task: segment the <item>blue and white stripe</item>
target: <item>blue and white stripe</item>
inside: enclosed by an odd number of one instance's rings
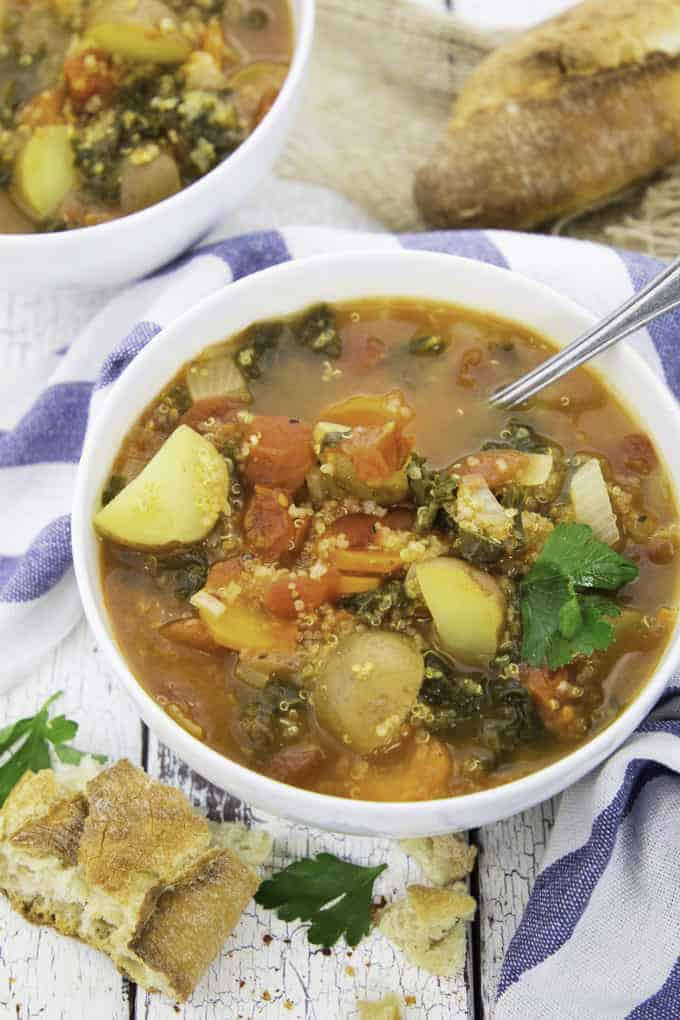
[[[293,228],[231,237],[203,246],[113,300],[74,343],[60,350],[53,376],[28,411],[0,436],[0,646],[3,652],[0,692],[25,675],[73,627],[81,612],[71,565],[69,510],[75,473],[87,426],[111,385],[135,356],[166,324],[203,297],[243,276],[291,259],[340,250],[410,248],[461,255],[513,269],[554,288],[600,316],[645,284],[660,266],[652,259],[580,241],[497,231],[440,232],[397,236],[318,228]],[[565,793],[541,874],[505,959],[498,991],[496,1020],[669,1020],[680,1015],[680,693],[674,691],[606,765]],[[680,314],[659,322],[634,341],[646,359],[680,397],[680,357],[675,349],[680,328]]]

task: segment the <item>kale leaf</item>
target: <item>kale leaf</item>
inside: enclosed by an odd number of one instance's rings
[[[516,419],[510,419],[501,430],[499,438],[490,439],[482,444],[482,450],[505,449],[511,449],[526,453],[535,452],[547,452],[550,448],[550,443],[530,426]]]
[[[375,590],[348,596],[340,600],[340,605],[354,614],[365,623],[372,627],[388,626],[392,629],[400,629],[400,625],[410,616],[414,605],[406,593],[403,582],[398,580],[391,580],[383,584]]]
[[[415,526],[415,530],[419,532],[429,531],[436,527],[448,531],[453,531],[456,527],[454,516],[455,506],[455,499],[460,477],[448,471],[432,469],[424,458],[415,453],[411,455],[407,470],[410,493],[417,507]]]
[[[298,321],[294,329],[295,336],[299,344],[315,352],[323,354],[329,358],[338,358],[342,353],[342,340],[336,328],[334,315],[329,306],[322,304],[307,311]]]

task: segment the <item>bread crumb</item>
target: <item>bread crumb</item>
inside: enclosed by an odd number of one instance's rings
[[[431,888],[420,885],[412,885],[407,888],[406,897],[393,903],[382,912],[378,925],[379,930],[396,946],[404,952],[408,962],[436,976],[449,977],[461,971],[464,965],[466,950],[466,923],[473,918],[477,903],[471,896],[458,890]]]
[[[417,862],[426,878],[436,886],[447,886],[454,882],[465,878],[473,869],[477,854],[477,848],[469,844],[462,833],[454,833],[439,836],[399,840],[399,847]]]
[[[395,995],[390,993],[380,1000],[376,1001],[361,1000],[357,1002],[359,1013],[359,1020],[402,1020],[401,1002]]]

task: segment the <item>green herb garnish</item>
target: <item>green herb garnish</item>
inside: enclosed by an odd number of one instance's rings
[[[369,931],[371,920],[371,900],[374,881],[388,866],[365,867],[349,863],[327,853],[321,853],[314,857],[295,862],[262,883],[255,897],[256,902],[262,906],[276,910],[278,917],[284,921],[298,920],[312,922],[307,936],[310,943],[330,948],[344,935],[348,946],[356,946]]]
[[[21,719],[0,730],[0,781],[0,808],[21,777],[28,771],[36,772],[52,766],[49,744],[60,760],[67,764],[79,764],[88,753],[80,751],[67,743],[76,736],[78,724],[62,715],[49,719],[50,706],[63,692],[58,692],[49,698],[35,716]],[[99,754],[90,756],[103,763],[107,759]]]
[[[523,632],[522,658],[531,665],[556,669],[567,664],[576,656],[606,650],[614,639],[614,631],[608,619],[620,615],[619,607],[601,595],[601,591],[615,591],[636,578],[639,572],[635,563],[596,539],[589,526],[580,524],[560,524],[549,537],[539,557],[521,583],[521,612]]]

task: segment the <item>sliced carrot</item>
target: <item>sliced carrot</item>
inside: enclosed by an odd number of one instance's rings
[[[314,463],[311,426],[303,422],[283,416],[267,416],[257,415],[247,427],[245,438],[251,435],[257,436],[257,443],[251,447],[249,455],[242,468],[245,480],[251,485],[259,485],[283,489],[291,493],[300,488]]]
[[[372,575],[385,576],[404,569],[405,565],[397,552],[375,549],[345,550],[337,549],[332,554],[332,562],[335,567],[342,572],[364,575]]]
[[[415,413],[412,407],[407,401],[402,391],[397,389],[381,395],[361,395],[344,400],[329,406],[319,415],[319,420],[350,426],[382,426],[392,421],[402,427],[413,419]]]
[[[305,611],[313,610],[325,603],[333,601],[337,596],[340,576],[336,570],[330,567],[322,577],[317,578],[301,575],[286,575],[275,580],[269,587],[264,596],[264,605],[272,613],[282,618],[294,619],[297,615],[296,602],[302,602]]]
[[[340,575],[337,590],[337,594],[341,597],[358,594],[377,589],[380,584],[380,579],[377,577],[350,575]]]
[[[267,562],[274,562],[285,554],[294,552],[297,544],[300,540],[298,536],[301,529],[297,529],[289,511],[290,502],[286,493],[280,489],[269,488],[260,485],[256,485],[248,503],[243,524],[243,533],[246,546],[251,552]]]

